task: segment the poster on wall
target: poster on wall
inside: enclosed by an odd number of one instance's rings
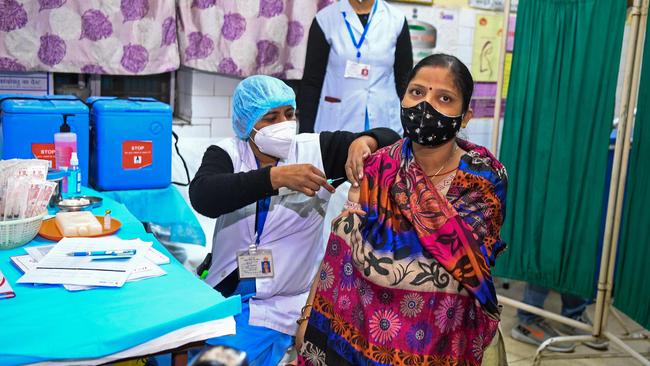
[[[426,5],[431,5],[433,4],[433,0],[389,0],[390,2],[403,3],[419,4]]]
[[[497,92],[498,62],[500,46],[502,41],[502,25],[503,19],[502,15],[491,15],[479,13],[476,18],[476,30],[473,49],[472,73],[476,82],[471,105],[475,118],[493,118]],[[510,78],[514,44],[516,15],[512,14],[509,18],[508,31],[506,42],[506,51],[503,68],[503,84],[500,91],[502,99],[501,114],[503,118]]]
[[[504,100],[507,96],[508,89],[511,72],[512,60],[512,53],[506,53],[505,55],[504,66],[504,78],[502,88],[502,97]]]
[[[469,0],[469,6],[482,9],[489,10],[503,10],[504,6],[504,1],[502,0]]]
[[[459,11],[454,9],[449,9],[436,6],[431,7],[425,6],[413,6],[402,4],[396,4],[396,7],[402,11],[406,17],[409,27],[413,49],[414,62],[416,63],[425,57],[435,53],[441,53],[456,54],[458,45],[459,25]]]
[[[458,8],[464,7],[468,5],[468,0],[434,0],[434,5],[443,7]]]
[[[497,84],[492,82],[486,83],[477,82],[474,86],[474,91],[470,105],[473,112],[473,118],[493,118],[496,99]],[[503,117],[505,109],[505,99],[502,99],[501,103],[502,107],[501,112],[501,117]]]
[[[501,43],[500,40],[503,30],[502,24],[503,20],[503,14],[477,14],[472,59],[472,74],[475,81],[482,82],[496,82],[498,72],[500,47]]]
[[[506,44],[506,52],[513,52],[514,46],[515,29],[516,23],[516,14],[512,14],[509,16],[508,23],[508,28]]]
[[[42,72],[27,73],[21,72],[0,72],[0,94],[21,94],[42,95],[53,94],[53,80],[52,73]]]
[[[469,0],[469,6],[481,9],[490,10],[504,10],[504,0]],[[510,5],[510,12],[517,12],[518,4],[518,0],[511,0]],[[468,1],[465,1],[466,6]],[[453,0],[447,0],[450,1],[455,1]],[[436,4],[438,3],[436,0]]]
[[[459,32],[459,11],[433,6],[433,21],[438,30],[438,41],[436,46],[433,51],[435,53],[439,53],[456,54],[457,52],[459,40],[458,36]]]

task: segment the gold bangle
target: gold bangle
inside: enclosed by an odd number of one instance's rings
[[[308,320],[309,318],[309,316],[301,316],[296,322],[299,326],[303,324],[302,323]]]
[[[310,309],[311,308],[314,306],[311,304],[307,304],[301,308],[301,316],[309,306]]]

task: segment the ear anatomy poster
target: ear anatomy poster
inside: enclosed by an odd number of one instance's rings
[[[472,69],[471,71],[475,81],[482,82],[496,82],[497,80],[499,55],[501,42],[500,40],[503,32],[503,14],[492,14],[480,13],[476,15],[476,25],[474,37],[474,46],[472,60]]]

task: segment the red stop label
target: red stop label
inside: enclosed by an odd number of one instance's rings
[[[127,170],[140,169],[146,167],[151,166],[153,162],[152,147],[152,141],[124,141],[122,145],[122,169]]]
[[[56,168],[55,149],[55,145],[52,143],[33,143],[31,146],[33,156],[37,159],[49,161],[52,168]]]

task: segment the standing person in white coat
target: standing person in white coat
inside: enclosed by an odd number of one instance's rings
[[[380,147],[387,146],[398,140],[399,136],[388,128],[378,128],[357,134],[343,131],[296,135],[297,127],[294,117],[295,97],[292,89],[278,79],[267,76],[252,76],[239,83],[233,95],[232,122],[237,137],[223,140],[208,149],[189,189],[192,206],[201,214],[216,219],[211,258],[204,263],[208,271],[206,282],[226,296],[241,295],[242,313],[236,316],[237,334],[207,340],[208,344],[229,346],[246,352],[250,365],[276,365],[293,341],[301,308],[305,303],[313,279],[325,249],[322,238],[323,221],[330,196],[336,186],[346,175],[354,182],[360,181],[364,159]]]
[[[401,134],[402,130],[400,123],[400,97],[404,94],[405,83],[413,64],[410,36],[405,16],[399,10],[382,0],[341,0],[318,12],[310,28],[304,73],[301,85],[298,106],[300,132],[316,132],[342,130],[361,132],[376,127],[388,127]]]

